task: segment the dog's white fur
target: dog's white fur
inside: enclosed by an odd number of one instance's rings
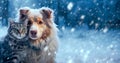
[[[42,28],[37,27],[35,24],[32,24],[30,28],[30,30],[37,30],[38,34],[37,32],[37,37],[35,38],[31,37],[30,33],[29,32],[29,37],[33,40],[30,40],[32,43],[29,45],[34,46],[39,48],[40,46],[41,48],[40,44],[44,45],[46,40],[47,42],[47,46],[45,47],[43,47],[43,49],[42,53],[40,52],[38,50],[38,53],[41,53],[41,54],[37,54],[39,55],[37,57],[33,55],[32,57],[32,53],[33,54],[37,55],[36,52],[37,51],[35,51],[31,49],[30,48],[25,51],[29,53],[26,53],[29,55],[27,56],[31,55],[31,58],[29,57],[28,56],[25,60],[29,63],[54,63],[54,57],[55,57],[58,45],[57,42],[58,44],[58,39],[57,32],[58,30],[55,23],[54,22],[54,17],[53,10],[51,10],[51,9],[47,7],[43,7],[39,9],[31,9],[26,7],[24,8],[20,8],[22,9],[29,10],[28,15],[27,13],[28,17],[28,18],[34,16],[43,18],[43,15],[40,13],[44,13],[42,11],[43,9],[52,11],[51,16],[51,18],[49,20],[52,22],[50,23],[49,24],[51,28],[50,29],[50,34],[47,38],[43,40],[39,39],[42,35],[42,33],[46,27]],[[30,60],[33,59],[38,59],[39,57],[40,56],[42,57],[38,60],[40,61]],[[32,42],[37,42],[37,45],[35,44]],[[27,18],[26,21],[28,20]],[[39,42],[40,41],[42,42]]]

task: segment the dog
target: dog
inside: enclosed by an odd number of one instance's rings
[[[22,7],[19,11],[19,22],[27,23],[27,24],[29,31],[28,30],[29,36],[28,34],[29,38],[29,41],[28,39],[29,45],[29,46],[26,50],[27,55],[25,56],[27,57],[25,57],[23,62],[26,63],[55,63],[55,59],[56,53],[58,46],[58,39],[57,32],[58,30],[54,22],[54,11],[51,9],[47,7],[43,7],[39,9],[32,9],[25,7],[23,9]]]

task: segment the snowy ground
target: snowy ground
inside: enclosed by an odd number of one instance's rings
[[[59,43],[59,47],[56,59],[57,61],[57,63],[120,63],[120,31],[109,31],[105,33],[96,31],[94,30],[88,30],[82,29],[78,30],[72,29],[68,30],[70,29],[65,29],[61,32],[59,32],[60,41]],[[5,34],[6,36],[7,29],[6,27],[2,27],[1,29],[0,27],[0,38],[2,38]]]
[[[60,32],[60,35],[59,50],[57,54],[57,63],[120,63],[120,31],[109,31],[105,33],[104,32],[100,32],[93,30],[84,30],[82,29],[78,31],[75,31],[75,29],[70,29],[72,30],[66,30],[68,31],[64,30],[61,34]]]

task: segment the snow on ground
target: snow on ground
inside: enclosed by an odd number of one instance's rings
[[[96,30],[88,30],[82,29],[78,30],[73,28],[69,29],[64,29],[63,31],[59,32],[60,41],[59,42],[59,47],[56,58],[57,63],[120,63],[120,38],[119,40],[120,36],[120,31],[108,31],[107,33],[95,31]],[[6,27],[1,27],[0,30],[0,38],[1,38],[6,35],[7,29]]]
[[[84,30],[82,29],[74,32],[70,32],[70,30],[64,30],[63,32],[59,33],[60,37],[59,48],[57,55],[57,63],[120,63],[120,48],[119,50],[120,46],[120,31],[109,31],[106,33],[105,34],[102,30],[102,32],[98,31],[100,32],[93,30]]]

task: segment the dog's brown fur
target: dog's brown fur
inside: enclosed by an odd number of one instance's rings
[[[36,9],[20,9],[20,18],[19,18],[20,20],[18,21],[26,23],[27,21],[28,25],[29,31],[33,28],[31,27],[34,26],[39,27],[35,29],[38,31],[38,37],[34,39],[30,38],[29,38],[28,42],[29,40],[29,46],[26,50],[27,55],[26,56],[23,62],[28,63],[55,63],[55,57],[57,49],[57,44],[58,40],[57,33],[57,29],[54,22],[53,21],[54,17],[53,15],[53,11],[49,8],[42,7],[44,8]],[[31,37],[30,33],[28,32],[29,33],[29,37]]]

